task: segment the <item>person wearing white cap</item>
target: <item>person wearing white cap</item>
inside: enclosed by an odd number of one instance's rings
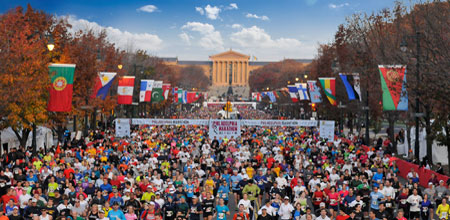
[[[287,220],[291,219],[292,215],[292,213],[295,209],[294,208],[290,202],[290,200],[288,196],[284,197],[284,200],[280,206],[278,213],[280,217],[281,220]]]
[[[19,212],[19,208],[18,206],[14,206],[13,209],[12,213],[8,216],[9,220],[24,220],[23,216],[22,215],[21,216]]]

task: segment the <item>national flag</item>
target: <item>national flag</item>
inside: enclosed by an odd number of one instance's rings
[[[203,92],[203,98],[206,102],[208,99],[208,92]]]
[[[90,98],[100,97],[102,100],[106,100],[105,99],[111,86],[113,81],[114,81],[116,74],[115,72],[99,72],[98,75],[97,79],[96,77],[96,82],[94,86],[94,90]]]
[[[133,76],[124,76],[119,79],[118,88],[118,104],[132,104],[133,91],[134,87],[134,83],[135,77]]]
[[[151,101],[152,91],[154,80],[141,80],[140,95],[139,102],[149,102]]]
[[[308,100],[310,99],[308,93],[307,88],[307,84],[305,83],[296,83],[295,86],[297,88],[299,96],[299,100]]]
[[[252,92],[252,101],[256,101],[260,102],[261,100],[261,93],[257,92]]]
[[[320,92],[320,88],[317,86],[316,81],[307,81],[309,89],[309,92],[312,104],[313,103],[321,103],[322,101],[321,95]]]
[[[173,103],[178,103],[178,87],[173,87],[172,89],[173,99]]]
[[[178,90],[178,103],[183,104],[183,96],[184,92],[183,94],[183,90],[184,89],[180,88]]]
[[[169,96],[169,92],[170,90],[171,84],[167,83],[165,83],[162,85],[164,100],[167,100]]]
[[[406,66],[398,65],[391,66],[387,66],[379,65],[379,68],[381,80],[381,85],[383,93],[383,110],[400,110],[404,111],[408,110],[408,96],[406,88]]]
[[[182,102],[183,104],[187,104],[188,103],[187,100],[187,91],[182,91]]]
[[[187,92],[186,99],[187,99],[187,103],[191,103],[195,102],[200,98],[199,93],[195,92]]]
[[[331,78],[319,78],[319,80],[330,103],[332,105],[336,106],[337,104],[336,98],[335,83],[335,78],[333,77],[329,77]]]
[[[288,89],[291,99],[294,103],[298,102],[298,94],[297,96],[298,92],[297,87],[294,85],[288,85]]]
[[[47,110],[53,112],[67,112],[71,111],[72,105],[73,82],[74,78],[75,64],[50,64],[49,67],[49,72],[51,81],[50,90],[50,95],[48,103]]]
[[[271,91],[266,93],[267,94],[269,98],[272,103],[276,102],[276,97],[274,93],[276,93],[274,91]]]
[[[152,94],[151,102],[154,103],[158,103],[163,101],[164,99],[163,94],[163,90],[162,85],[163,87],[163,82],[161,81],[154,81],[153,87]]]
[[[358,99],[361,101],[360,88],[359,83],[359,74],[355,73],[355,74],[348,75],[340,73],[339,75],[343,82],[347,92],[350,101],[351,100]]]

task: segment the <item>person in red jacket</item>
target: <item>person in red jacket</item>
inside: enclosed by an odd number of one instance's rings
[[[244,212],[244,208],[245,209],[243,204],[240,204],[239,206],[239,210],[238,212],[234,214],[233,219],[234,220],[250,220],[249,215],[249,214]]]
[[[320,186],[320,184],[315,185],[316,189],[314,193],[313,194],[313,202],[314,210],[319,210],[320,204],[323,203],[324,203],[325,194],[321,191]]]
[[[339,214],[336,218],[336,220],[345,220],[350,218],[350,217],[349,215],[345,213],[343,209],[340,209]]]

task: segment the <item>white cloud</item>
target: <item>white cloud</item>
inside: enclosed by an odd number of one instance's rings
[[[272,37],[262,29],[256,26],[253,26],[249,28],[243,28],[240,31],[232,33],[230,39],[242,47],[249,48],[267,48],[286,49],[290,49],[301,46],[301,42],[299,40],[290,38],[284,38],[272,39]]]
[[[137,49],[146,50],[150,52],[160,51],[163,47],[163,42],[158,35],[146,33],[132,33],[127,31],[123,31],[119,29],[112,27],[106,27],[102,26],[95,22],[93,22],[83,19],[78,19],[74,16],[68,16],[67,19],[68,23],[72,25],[72,29],[68,30],[74,33],[80,30],[87,30],[91,29],[95,32],[98,33],[103,30],[106,30],[108,40],[113,43],[120,48],[125,50],[134,48],[129,48],[130,45],[132,45]]]
[[[202,15],[204,15],[204,11],[203,8],[199,7],[195,7],[195,10],[198,12]]]
[[[237,10],[238,8],[237,4],[235,3],[229,3],[231,4],[224,9],[229,10]]]
[[[249,18],[253,18],[262,20],[266,21],[270,19],[266,16],[264,14],[263,16],[259,16],[255,14],[247,13],[246,17]]]
[[[216,6],[211,6],[208,4],[204,9],[206,13],[207,18],[211,19],[212,20],[216,20],[219,16],[219,12],[220,14],[221,9]]]
[[[190,39],[192,38],[190,35],[185,32],[181,32],[183,33],[179,34],[180,39],[188,45],[191,45]]]
[[[345,3],[336,5],[336,4],[331,3],[327,6],[332,9],[337,9],[347,6],[349,6],[349,3]]]
[[[242,25],[238,24],[233,24],[231,27],[234,29],[241,29],[242,27]]]
[[[183,25],[182,29],[197,32],[201,35],[201,37],[198,43],[202,48],[210,50],[224,50],[223,43],[224,45],[223,40],[221,35],[219,31],[216,31],[213,25],[207,23],[193,22],[188,22],[184,25]]]
[[[156,11],[157,9],[158,8],[154,5],[147,5],[143,6],[136,10],[139,11],[151,13]]]

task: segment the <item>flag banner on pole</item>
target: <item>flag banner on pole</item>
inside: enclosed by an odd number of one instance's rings
[[[340,73],[339,75],[344,84],[345,87],[349,98],[349,100],[353,100],[357,99],[361,101],[360,87],[359,83],[359,75],[360,74],[356,73],[349,75]]]
[[[133,76],[126,76],[119,78],[118,89],[118,104],[132,104],[133,91],[134,87],[134,83],[135,77]]]
[[[319,80],[329,101],[331,105],[336,106],[337,104],[336,98],[335,83],[335,78],[333,77],[329,77],[331,78],[319,78]]]
[[[171,84],[167,83],[165,83],[162,85],[163,93],[164,100],[167,100],[169,96],[169,92],[170,90]]]
[[[316,81],[307,81],[309,90],[309,92],[312,104],[313,103],[321,103],[322,101],[321,93],[320,92],[320,88],[317,86]]]
[[[49,91],[50,93],[49,99],[47,107],[47,110],[53,112],[67,112],[71,111],[72,105],[73,83],[74,78],[75,64],[50,64],[49,67],[49,71],[51,82]]]
[[[305,83],[296,83],[295,86],[297,88],[299,96],[299,100],[308,100],[310,99],[307,91],[307,84]]]
[[[173,103],[178,103],[178,87],[173,87],[172,89],[173,99]]]
[[[383,102],[383,110],[395,110],[408,111],[408,96],[406,88],[406,66],[398,65],[384,66],[386,65],[379,65],[379,68],[381,80],[381,85],[383,93],[382,92]]]
[[[153,103],[157,103],[162,102],[164,98],[163,95],[163,90],[162,85],[163,87],[163,81],[154,81],[153,87],[152,94],[151,102]]]
[[[255,101],[260,102],[261,100],[261,93],[257,92],[252,92],[252,100]]]
[[[287,85],[288,89],[292,102],[294,102],[295,103],[299,101],[297,94],[298,94],[298,90],[296,86],[294,85],[288,85],[288,87]]]
[[[115,72],[99,72],[98,75],[97,79],[96,77],[96,82],[94,86],[94,90],[90,98],[100,97],[103,100],[105,100],[113,81],[114,81],[116,74]]]
[[[139,102],[150,102],[151,100],[152,91],[154,80],[141,80],[140,95]]]
[[[195,92],[187,92],[187,103],[191,103],[195,102],[200,98],[199,93]]]
[[[272,103],[276,102],[276,100],[275,91],[269,91],[271,92],[267,92],[267,94],[269,98]]]
[[[183,104],[183,89],[182,88],[178,88],[178,93],[177,97],[178,99],[178,103]]]
[[[183,104],[187,104],[187,91],[184,90],[182,93],[182,102]]]
[[[203,92],[203,98],[206,102],[208,99],[208,92]]]

